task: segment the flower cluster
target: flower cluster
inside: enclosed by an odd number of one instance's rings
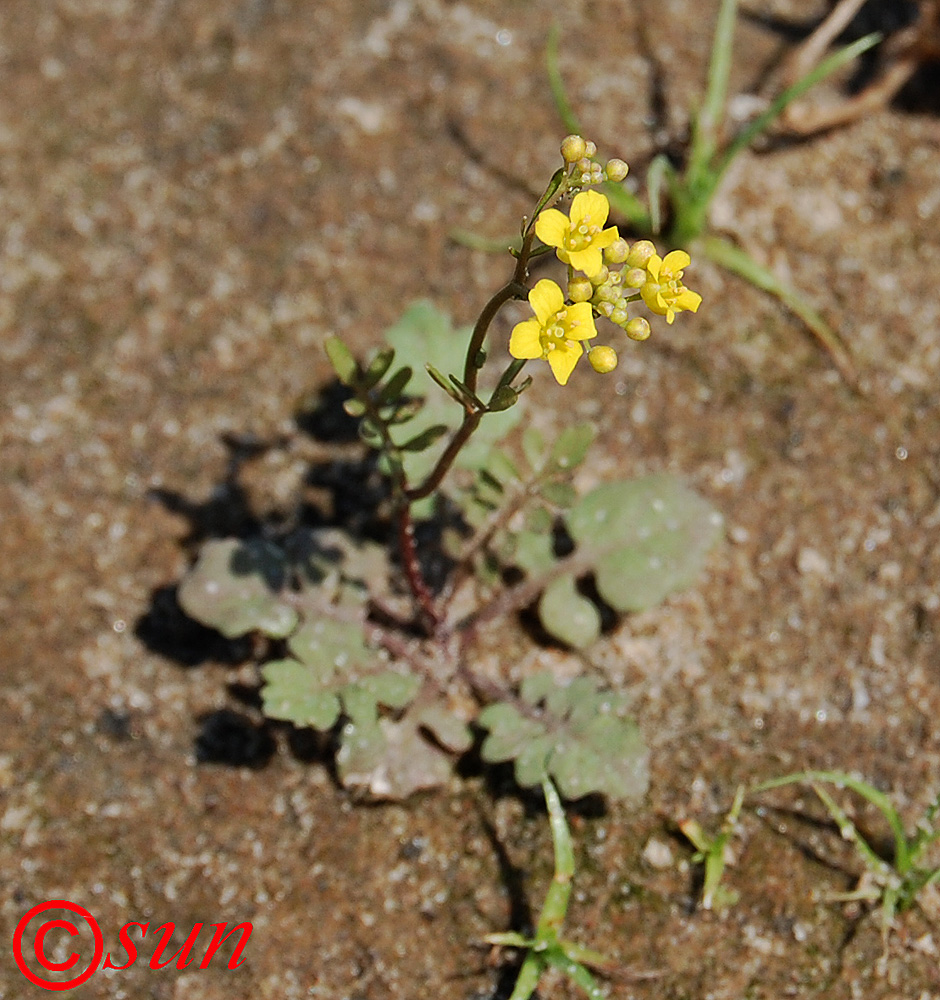
[[[568,265],[567,297],[556,283],[543,278],[527,296],[536,317],[517,324],[512,333],[509,353],[517,359],[546,359],[557,381],[564,386],[586,348],[585,341],[596,337],[595,316],[609,319],[635,341],[645,340],[651,333],[647,319],[629,316],[629,304],[642,300],[652,313],[664,316],[670,325],[679,311],[697,311],[702,297],[682,285],[683,270],[692,262],[686,251],[675,250],[660,258],[651,242],[643,239],[631,245],[621,237],[616,226],[606,226],[610,210],[608,199],[596,190],[577,190],[606,180],[619,182],[626,176],[628,167],[622,160],[610,159],[603,169],[594,159],[597,147],[579,136],[567,136],[560,151],[569,169],[555,197],[576,189],[568,215],[553,207],[544,207],[535,221],[535,235],[546,246],[555,248],[558,259]],[[617,359],[613,348],[597,346],[588,351],[590,363],[599,372],[610,372],[616,367]]]

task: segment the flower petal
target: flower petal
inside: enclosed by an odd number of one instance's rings
[[[573,340],[584,340],[594,338],[597,334],[591,304],[587,302],[582,302],[568,307],[565,322],[566,338]]]
[[[536,236],[545,244],[555,247],[561,247],[570,229],[569,218],[557,209],[546,209],[539,214],[535,227]]]
[[[610,208],[608,199],[602,193],[592,190],[579,192],[573,199],[570,212],[571,227],[575,228],[585,221],[590,225],[602,227],[608,218]]]
[[[559,286],[554,282],[548,279],[541,279],[530,291],[528,297],[529,302],[539,321],[543,325],[549,321],[555,314],[564,308],[564,296]]]
[[[666,301],[661,292],[661,286],[654,283],[647,283],[641,287],[640,291],[642,299],[649,309],[653,312],[660,315],[665,315],[668,307]]]
[[[567,251],[566,256],[571,266],[580,271],[590,278],[598,274],[603,266],[603,258],[601,250],[593,245],[579,251]]]
[[[679,250],[674,250],[667,254],[662,263],[663,267],[674,274],[689,266],[691,262],[691,258],[685,251]]]
[[[697,312],[702,300],[701,295],[683,287],[680,293],[675,300],[674,305],[677,310],[683,310]]]
[[[541,358],[543,351],[541,341],[541,325],[535,318],[518,323],[513,329],[510,340],[509,349],[511,356],[517,359],[530,359]]]
[[[619,232],[616,226],[607,228],[592,238],[592,245],[600,249],[606,248],[619,239]]]
[[[656,282],[659,280],[660,273],[663,263],[663,259],[656,254],[650,256],[645,265],[647,271],[653,281]]]
[[[568,341],[560,348],[550,351],[547,358],[553,374],[560,385],[565,385],[583,353],[583,348],[580,343]]]

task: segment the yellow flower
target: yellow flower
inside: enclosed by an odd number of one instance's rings
[[[570,218],[557,209],[547,209],[540,214],[536,222],[535,231],[539,239],[547,245],[557,248],[557,255],[560,260],[591,277],[600,271],[603,265],[602,251],[620,237],[616,227],[602,228],[608,217],[610,207],[607,198],[597,191],[583,191],[576,195],[571,203]]]
[[[686,251],[674,250],[662,258],[655,254],[651,255],[645,265],[649,277],[640,289],[641,296],[649,309],[656,314],[666,316],[667,323],[672,324],[677,312],[686,310],[696,312],[702,301],[701,296],[683,286],[681,280],[684,268],[692,262]]]
[[[509,348],[510,354],[517,359],[546,359],[558,384],[565,385],[585,349],[581,342],[597,336],[590,302],[584,302],[566,306],[561,288],[552,280],[542,279],[530,291],[528,299],[536,317],[517,324],[512,331]]]

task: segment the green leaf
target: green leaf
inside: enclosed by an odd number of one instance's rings
[[[400,399],[413,374],[411,366],[403,366],[393,374],[379,392],[378,401],[380,405],[396,404]]]
[[[573,505],[577,499],[578,493],[570,482],[548,482],[541,486],[539,491],[541,496],[556,507],[564,509]]]
[[[389,369],[394,359],[395,353],[394,348],[383,348],[377,352],[367,367],[361,381],[361,387],[365,390],[371,389],[381,380]]]
[[[402,800],[417,791],[442,785],[449,779],[452,768],[452,757],[425,737],[421,731],[427,707],[418,712],[408,712],[398,721],[377,717],[363,699],[356,708],[356,715],[342,728],[342,744],[337,754],[337,771],[344,785],[373,799]]]
[[[327,617],[307,622],[288,639],[288,649],[302,663],[311,668],[311,675],[321,684],[332,684],[337,677],[340,684],[356,680],[366,672],[372,670],[378,658],[377,652],[366,645],[361,624]]]
[[[601,688],[594,678],[581,677],[567,685],[560,685],[547,673],[532,676],[525,681],[520,695],[532,710],[525,714],[509,703],[495,703],[482,711],[477,722],[489,732],[480,752],[486,762],[514,760],[516,777],[520,784],[530,786],[548,775],[567,798],[578,798],[595,791],[615,799],[637,802],[645,795],[649,782],[648,753],[639,730],[633,721],[625,717],[626,701],[623,695]]]
[[[556,562],[550,531],[551,525],[550,519],[548,529],[544,532],[532,531],[521,531],[514,536],[514,549],[512,561],[517,566],[532,576],[550,571]]]
[[[487,405],[488,412],[492,413],[505,411],[516,404],[518,400],[518,391],[510,386],[500,386],[493,393]]]
[[[370,419],[366,418],[361,420],[358,429],[359,436],[363,441],[371,447],[377,448],[381,446],[383,439],[382,433],[376,424]]]
[[[377,702],[393,709],[401,709],[407,706],[416,696],[421,687],[421,679],[415,675],[401,674],[391,670],[387,670],[382,673],[365,678],[359,682],[361,687],[368,691]]]
[[[521,477],[518,469],[512,459],[503,449],[493,447],[487,457],[485,469],[491,475],[501,482],[518,481]]]
[[[324,345],[329,359],[340,381],[347,386],[355,385],[359,377],[359,369],[356,360],[343,341],[334,336],[327,338]]]
[[[267,663],[260,670],[265,683],[262,693],[262,707],[266,717],[288,721],[300,727],[311,726],[319,730],[326,730],[332,727],[338,718],[340,710],[340,701],[335,693],[318,685],[311,667],[291,658]]]
[[[538,472],[542,469],[545,459],[544,453],[545,449],[544,437],[535,427],[529,426],[524,431],[522,435],[522,448],[525,459],[533,473]]]
[[[357,590],[360,604],[364,603],[367,589],[374,594],[389,588],[388,550],[376,542],[355,540],[345,532],[337,528],[303,528],[295,529],[284,541],[284,551],[295,581],[305,597],[315,593],[329,604],[342,600],[344,591]]]
[[[203,547],[196,562],[180,583],[178,594],[179,604],[187,615],[205,625],[216,629],[227,638],[236,638],[254,631],[259,631],[273,638],[284,638],[295,628],[298,620],[296,611],[277,596],[286,580],[286,559],[282,550],[271,543],[258,539],[245,542],[235,539],[208,541]]]
[[[710,504],[670,474],[661,474],[600,486],[582,499],[564,516],[569,532],[581,551],[593,557],[596,583],[601,597],[617,611],[638,611],[657,605],[671,592],[691,585],[702,570],[708,553],[722,531],[722,519]]]
[[[402,450],[408,452],[420,452],[429,448],[442,437],[447,434],[449,429],[446,425],[438,424],[425,429],[425,430],[399,445]]]
[[[589,423],[580,423],[564,428],[555,441],[550,453],[546,471],[557,472],[570,472],[583,462],[589,448],[596,436],[596,429],[594,425]]]
[[[570,575],[564,575],[553,580],[543,592],[538,605],[538,613],[544,627],[557,639],[576,649],[585,649],[599,637],[601,626],[601,616],[596,606],[577,591],[575,581]]]
[[[431,732],[439,743],[445,748],[456,753],[466,752],[473,745],[473,735],[468,725],[439,703],[434,703],[421,707],[416,713],[416,723]]]

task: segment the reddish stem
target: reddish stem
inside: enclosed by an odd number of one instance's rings
[[[398,510],[398,542],[405,574],[409,587],[422,615],[424,625],[430,634],[434,633],[441,620],[435,607],[433,597],[424,579],[414,541],[414,529],[410,514],[409,506],[406,502],[400,504]]]

